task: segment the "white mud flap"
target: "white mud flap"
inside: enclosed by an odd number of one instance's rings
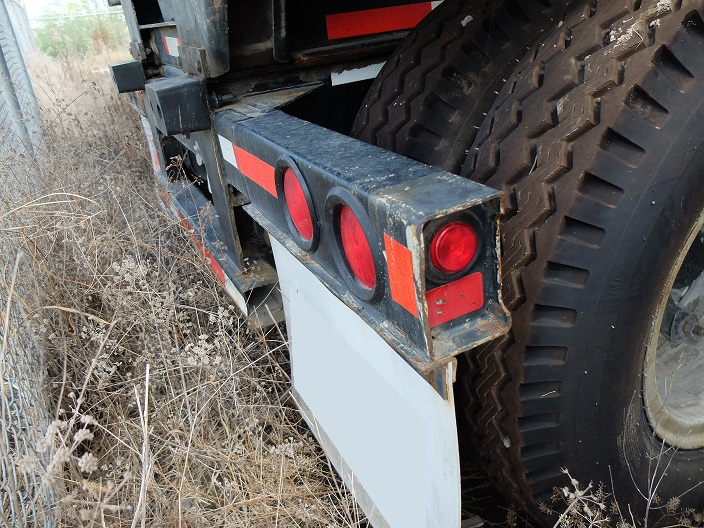
[[[375,528],[408,528],[423,527],[454,528],[460,526],[460,476],[454,401],[444,399],[417,373],[367,324],[320,283],[316,277],[272,237],[272,244],[282,292],[291,347],[293,394],[304,417],[334,466]],[[443,367],[448,384],[452,383],[452,365]]]

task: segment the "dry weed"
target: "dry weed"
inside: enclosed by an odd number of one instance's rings
[[[53,421],[36,448],[38,456],[21,459],[22,471],[39,475],[53,491],[59,526],[169,526],[314,527],[366,525],[351,496],[343,490],[290,401],[286,341],[277,327],[265,333],[252,332],[214,281],[211,272],[176,222],[164,215],[156,200],[137,114],[114,92],[102,58],[88,63],[61,63],[39,56],[31,62],[36,91],[43,109],[43,134],[37,158],[19,153],[12,159],[0,160],[2,235],[24,249],[22,303],[48,359]]]

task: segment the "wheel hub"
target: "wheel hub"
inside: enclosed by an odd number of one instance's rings
[[[701,257],[701,250],[704,245],[703,216],[699,220],[689,237],[669,277],[666,297],[662,301],[658,313],[659,331],[653,332],[644,363],[644,398],[647,417],[656,435],[670,445],[683,449],[704,448],[704,392],[702,388],[704,377],[704,261]]]

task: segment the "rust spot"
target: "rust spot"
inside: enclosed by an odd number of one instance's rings
[[[502,334],[508,330],[509,326],[501,323],[500,321],[493,317],[487,319],[481,319],[477,321],[476,327],[478,331],[485,332],[488,334]]]

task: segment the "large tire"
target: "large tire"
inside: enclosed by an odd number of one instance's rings
[[[446,0],[415,28],[388,60],[366,96],[353,127],[352,135],[367,142],[453,172],[458,171],[485,115],[505,81],[529,46],[537,42],[540,36],[557,24],[578,0]]]
[[[652,364],[667,300],[677,281],[688,284],[704,269],[697,234],[704,219],[704,1],[605,0],[584,2],[542,44],[530,50],[503,87],[477,134],[462,127],[465,122],[479,124],[471,96],[464,101],[442,72],[459,70],[462,80],[475,70],[447,51],[467,36],[457,36],[457,23],[465,12],[449,4],[412,33],[407,44],[392,58],[361,109],[355,131],[360,138],[446,169],[456,170],[458,152],[470,152],[461,163],[461,174],[505,190],[507,209],[502,229],[503,295],[513,314],[513,331],[504,338],[466,355],[455,393],[469,404],[458,410],[490,476],[501,489],[538,518],[542,501],[550,507],[554,486],[571,485],[562,471],[564,467],[585,486],[592,481],[613,491],[627,522],[655,516],[660,509],[704,508],[704,441],[699,433],[689,436],[662,425],[658,412],[647,409],[649,378],[643,374]],[[701,358],[686,367],[704,380]],[[694,430],[704,428],[704,411],[691,420]],[[687,336],[700,358],[700,337]],[[683,271],[694,263],[695,273]]]
[[[457,388],[470,396],[465,411],[484,462],[498,486],[538,517],[541,500],[549,505],[554,486],[570,485],[561,469],[566,468],[583,484],[600,482],[612,490],[625,515],[639,521],[665,511],[665,503],[702,512],[704,500],[704,440],[699,432],[704,418],[700,402],[689,433],[675,434],[644,403],[650,399],[643,370],[651,365],[667,300],[684,254],[696,254],[704,202],[704,1],[600,0],[573,12],[559,29],[526,56],[497,98],[497,103],[484,122],[461,173],[505,191],[507,207],[502,228],[503,296],[513,315],[513,330],[507,337],[466,355],[470,367]],[[694,368],[699,384],[693,392],[700,393],[704,376],[701,337],[689,336],[698,357],[687,369]],[[703,271],[700,256],[693,276]]]

